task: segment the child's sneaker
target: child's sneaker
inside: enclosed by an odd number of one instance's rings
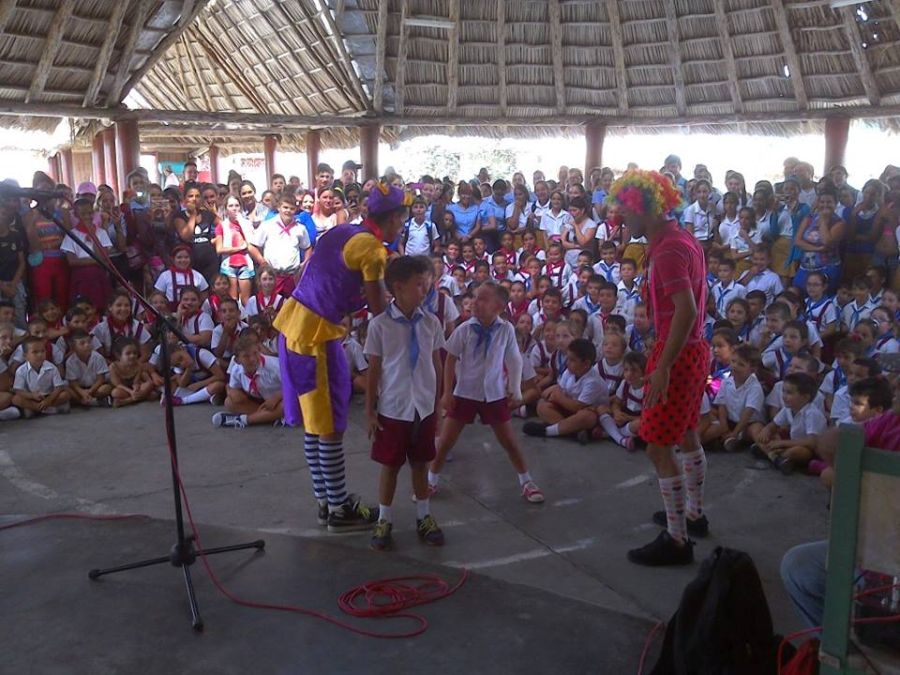
[[[276,420],[272,423],[273,428],[278,428],[287,427],[286,422],[284,418],[283,417]]]
[[[217,412],[212,417],[212,425],[217,428],[224,427],[228,427],[242,429],[246,427],[246,425],[241,418],[241,415],[237,414],[222,412]]]
[[[629,452],[633,452],[636,450],[635,445],[635,440],[633,436],[628,436],[623,439],[622,446]]]
[[[438,526],[434,518],[429,514],[419,521],[417,518],[417,532],[421,540],[428,545],[437,546],[442,546],[444,543],[444,534]],[[378,531],[376,527],[376,535]]]
[[[376,524],[373,535],[370,541],[370,547],[375,550],[379,551],[383,551],[391,549],[393,545],[392,534],[392,523],[381,518]]]
[[[530,503],[544,503],[544,494],[535,483],[536,482],[530,480],[522,486],[522,494],[523,498]]]
[[[329,532],[336,533],[362,531],[370,528],[378,519],[378,509],[372,509],[362,504],[358,498],[349,498],[335,511],[329,511],[327,526]]]
[[[778,456],[772,460],[775,467],[784,475],[789,475],[793,473],[794,469],[794,462],[789,458],[782,456]]]
[[[546,425],[539,422],[529,421],[524,424],[522,428],[524,434],[535,437],[546,437]]]
[[[820,476],[824,470],[829,467],[828,463],[822,460],[815,459],[810,461],[807,467],[807,474],[814,476]]]
[[[726,453],[734,453],[742,450],[746,443],[741,439],[736,437],[732,437],[727,439],[723,443],[723,448]]]
[[[105,408],[113,408],[113,401],[111,396],[107,396],[96,400],[96,404],[98,407]]]

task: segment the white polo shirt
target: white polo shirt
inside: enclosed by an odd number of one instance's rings
[[[714,231],[715,205],[710,203],[705,210],[696,201],[685,208],[683,215],[683,223],[692,225],[694,237],[700,241],[706,241],[712,239],[714,235]]]
[[[715,301],[718,314],[720,318],[726,318],[727,307],[728,303],[737,298],[745,298],[747,293],[747,288],[733,280],[725,287],[720,280],[713,286],[711,293]]]
[[[240,389],[248,395],[256,398],[269,399],[282,392],[279,361],[276,357],[261,355],[259,365],[253,376],[247,374],[243,366],[235,361],[230,368],[230,374],[228,386],[233,389]]]
[[[225,347],[224,357],[227,358],[233,354],[233,349],[240,333],[248,325],[243,322],[239,321],[235,329],[233,336],[226,337],[223,324],[218,325],[213,328],[210,348],[214,350],[220,345],[223,340],[230,343]]]
[[[150,332],[144,324],[136,319],[132,319],[130,325],[122,331],[118,331],[108,323],[108,319],[105,319],[96,325],[91,333],[95,340],[110,353],[115,338],[122,337],[127,337],[134,338],[141,346],[150,340]]]
[[[479,344],[476,326],[479,322],[477,318],[473,317],[458,327],[450,337],[446,347],[447,351],[458,359],[454,395],[478,401],[492,402],[503,399],[507,396],[504,384],[504,366],[509,374],[509,389],[518,393],[521,385],[522,359],[517,346],[514,327],[508,322],[498,317],[491,326],[492,334],[490,345],[485,354],[486,339]]]
[[[357,339],[351,336],[347,336],[342,343],[344,353],[351,370],[361,373],[368,369],[368,364],[362,347]]]
[[[443,328],[436,317],[420,307],[415,310],[414,317],[418,317],[415,332],[418,354],[414,367],[410,362],[412,330],[402,312],[395,303],[391,303],[383,313],[377,316],[370,322],[364,349],[366,355],[382,358],[381,373],[378,389],[378,413],[388,418],[409,422],[414,421],[417,413],[420,419],[424,419],[433,413],[437,389],[437,378],[432,355],[444,346]],[[502,388],[502,371],[499,382]]]
[[[796,439],[803,438],[808,436],[822,434],[827,428],[827,421],[823,413],[817,407],[814,402],[807,404],[795,414],[787,407],[782,408],[775,417],[773,421],[778,427],[790,427],[790,439]]]
[[[155,289],[165,294],[167,298],[171,303],[180,301],[180,291],[187,286],[193,286],[202,291],[208,290],[209,286],[202,274],[192,269],[188,271],[168,269],[161,272],[154,285]],[[175,297],[175,293],[176,283],[179,290],[179,297]]]
[[[744,409],[750,408],[754,411],[749,422],[764,422],[763,414],[765,407],[765,394],[755,374],[750,374],[742,385],[738,385],[731,374],[723,378],[713,404],[725,406],[729,422],[737,423],[740,419]]]
[[[609,395],[607,384],[599,375],[596,369],[592,366],[585,375],[578,378],[568,370],[563,371],[558,383],[560,387],[568,397],[573,398],[589,406],[594,406],[608,403]]]
[[[64,239],[60,246],[60,250],[66,253],[74,254],[77,259],[89,259],[90,255],[86,252],[72,239],[73,235],[88,246],[93,251],[95,248],[92,238],[86,233],[76,228],[72,228],[69,233]],[[101,246],[108,250],[112,248],[112,243],[106,231],[101,228],[97,228],[94,233],[97,241]]]
[[[65,355],[68,349],[68,346],[63,335],[53,343],[51,351],[51,360],[54,365],[62,365],[65,359]],[[24,363],[26,359],[24,353],[24,342],[13,351],[9,358],[9,363]]]
[[[304,224],[295,221],[288,227],[283,225],[279,214],[264,221],[251,235],[251,243],[259,248],[267,262],[278,272],[294,272],[299,268],[302,261],[302,252],[310,247],[309,234]]]
[[[211,317],[202,311],[191,317],[183,318],[180,322],[180,327],[186,336],[193,336],[205,331],[214,331],[215,325]]]
[[[747,292],[755,290],[760,290],[766,294],[766,306],[772,303],[775,297],[784,290],[780,277],[773,271],[767,268],[761,272],[749,278],[745,286]]]
[[[411,218],[405,223],[406,235],[406,243],[404,248],[406,255],[430,255],[432,248],[432,243],[440,237],[437,227],[431,222],[427,220],[420,224]]]
[[[66,380],[78,384],[79,386],[89,388],[93,386],[99,376],[103,375],[108,377],[109,369],[107,362],[98,352],[92,351],[86,363],[73,353],[67,359],[65,364]]]
[[[30,393],[49,394],[56,388],[64,386],[65,382],[56,366],[45,360],[40,369],[36,370],[26,361],[17,370],[15,375],[13,389],[17,391],[25,391]]]
[[[555,216],[549,208],[541,217],[539,227],[545,234],[548,239],[560,239],[566,226],[572,223],[572,216],[564,208]]]
[[[765,403],[768,408],[775,408],[779,410],[784,407],[782,395],[784,381],[779,380],[774,384],[772,389],[766,398]],[[813,402],[824,414],[825,408],[825,398],[821,390],[817,392]],[[849,415],[849,407],[848,412]]]

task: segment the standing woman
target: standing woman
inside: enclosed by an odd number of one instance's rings
[[[513,233],[516,238],[516,243],[517,249],[521,244],[521,236],[525,229],[536,226],[534,215],[529,200],[530,194],[526,186],[523,184],[516,184],[513,189],[513,202],[506,207],[505,215],[506,219],[506,227],[509,232]]]
[[[240,198],[242,206],[243,217],[247,220],[252,230],[257,229],[263,220],[267,219],[270,214],[270,208],[256,199],[256,193],[254,184],[248,180],[243,180],[240,185]]]
[[[450,204],[447,209],[453,216],[458,237],[461,243],[466,243],[478,235],[481,229],[481,224],[479,216],[479,207],[473,201],[473,186],[466,182],[460,182],[457,188],[458,196],[458,202]]]
[[[128,232],[124,214],[116,208],[114,194],[110,191],[102,191],[97,196],[97,210],[101,225],[105,230],[112,244],[109,256],[111,261],[120,274],[133,283],[132,272],[126,252],[128,247]],[[141,282],[143,272],[142,268],[137,270],[138,274],[136,281]]]
[[[208,183],[201,186],[201,194],[202,202],[206,209],[216,214],[217,216],[222,217],[224,211],[219,202],[218,191],[215,185],[209,184]]]
[[[816,212],[806,217],[799,227],[795,244],[801,252],[800,267],[793,281],[795,287],[804,290],[808,274],[815,271],[824,273],[828,281],[828,295],[835,295],[841,272],[840,244],[845,234],[847,224],[834,213],[837,203],[837,195],[833,189],[825,187],[818,196]]]
[[[185,194],[183,208],[173,216],[175,229],[182,242],[191,246],[192,268],[202,274],[208,284],[212,284],[215,276],[219,271],[219,257],[216,252],[213,242],[216,227],[221,222],[216,214],[202,206],[200,189],[196,187],[190,187]]]
[[[789,177],[783,182],[784,204],[778,216],[779,237],[773,243],[771,268],[780,276],[784,287],[789,287],[796,270],[796,263],[801,259],[801,251],[795,244],[798,232],[801,224],[811,211],[809,206],[799,201],[800,188],[799,183],[795,178]],[[783,256],[787,246],[788,253],[787,257]]]
[[[900,188],[887,193],[884,200],[884,204],[878,212],[875,219],[875,228],[880,234],[880,239],[878,240],[876,262],[886,267],[889,272],[889,279],[892,279],[892,286],[895,291],[900,289],[900,270],[898,270],[898,240],[900,240]]]
[[[864,274],[869,266],[875,263],[873,259],[876,254],[876,245],[881,237],[881,232],[875,225],[876,217],[881,207],[883,195],[883,185],[878,181],[873,179],[866,182],[862,190],[862,196],[860,201],[851,211],[847,220],[848,230],[845,244],[843,261],[844,265],[843,274],[845,279],[851,280]]]
[[[216,227],[213,241],[217,254],[223,258],[219,272],[229,278],[229,296],[235,300],[239,299],[242,307],[246,305],[252,293],[253,280],[255,276],[254,263],[249,251],[245,233],[241,224],[241,200],[230,196],[226,201],[226,216]]]
[[[593,258],[596,258],[596,238],[597,224],[589,217],[590,207],[585,197],[575,197],[570,201],[569,211],[572,221],[563,228],[562,243],[565,253],[565,261],[575,270],[578,256],[584,249],[590,251]]]
[[[24,215],[23,222],[29,246],[28,264],[31,269],[29,277],[31,307],[37,307],[43,300],[52,299],[64,313],[69,305],[69,269],[67,260],[61,248],[66,233],[41,211],[57,212],[55,199],[38,201],[34,207]],[[36,172],[33,179],[33,188],[37,190],[53,190],[56,186],[50,177],[42,172]],[[61,211],[61,218],[69,220],[69,211]]]
[[[316,226],[317,236],[320,236],[337,225],[337,215],[334,209],[334,192],[332,188],[327,187],[319,191],[312,214],[312,219]]]

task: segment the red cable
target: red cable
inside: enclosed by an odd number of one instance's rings
[[[652,628],[647,637],[642,651],[640,657],[637,675],[643,675],[645,662],[647,656],[653,639],[656,633],[660,628],[666,626],[665,622],[660,621]]]

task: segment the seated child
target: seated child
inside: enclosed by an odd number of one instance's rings
[[[627,346],[624,336],[617,334],[608,334],[603,338],[602,347],[602,357],[597,363],[597,370],[600,378],[606,385],[608,396],[614,395],[623,379],[624,371],[624,362]]]
[[[543,269],[543,275],[548,277],[552,287],[562,290],[568,281],[572,273],[571,267],[565,262],[562,245],[555,241],[548,246],[547,253],[547,259]]]
[[[593,341],[598,352],[602,351],[602,344],[608,325],[609,318],[614,315],[617,301],[617,287],[611,283],[605,283],[600,287],[598,298],[600,307],[598,311],[589,316],[587,334]]]
[[[587,289],[587,284],[590,278],[595,276],[590,265],[583,265],[574,271],[572,276],[562,291],[563,299],[563,304],[566,308],[570,308],[581,298],[585,296]]]
[[[11,354],[14,328],[13,323],[0,323],[0,421],[18,419],[21,415],[19,409],[12,405],[13,394],[12,389],[12,374],[8,366],[6,358]]]
[[[620,280],[617,286],[617,300],[614,313],[623,316],[629,323],[633,321],[635,307],[641,300],[641,290],[640,285],[636,279],[637,271],[637,263],[632,259],[626,258],[621,261],[620,266]]]
[[[146,360],[151,352],[150,333],[143,323],[133,318],[131,299],[127,292],[122,290],[117,290],[112,295],[108,307],[107,315],[92,331],[94,337],[100,342],[102,354],[112,357],[113,342],[120,337],[127,337],[134,338],[140,346],[142,359]],[[71,318],[69,322],[71,329]]]
[[[251,317],[248,322],[249,326],[256,334],[259,340],[260,348],[261,353],[265,356],[278,356],[278,334],[264,315],[259,314]]]
[[[870,301],[871,284],[868,278],[863,275],[854,279],[851,286],[853,300],[842,308],[841,318],[842,328],[844,332],[852,332],[856,327],[860,320],[868,318],[874,308]]]
[[[582,309],[575,309],[570,310],[568,319],[572,330],[573,336],[577,338],[588,337],[585,335],[587,328],[587,313]]]
[[[187,288],[195,288],[200,298],[197,307],[199,311],[203,298],[203,293],[209,289],[208,284],[203,275],[191,268],[191,250],[188,245],[182,244],[174,247],[172,254],[173,266],[160,274],[155,283],[155,289],[164,293],[169,303],[171,311],[175,312],[178,307],[183,290]]]
[[[624,356],[624,366],[623,379],[616,391],[611,403],[611,413],[603,413],[599,415],[599,423],[611,440],[632,452],[635,448],[635,439],[639,434],[643,397],[643,392],[646,363],[646,356],[638,352],[630,352]]]
[[[122,337],[115,340],[113,347],[114,361],[110,363],[109,372],[110,381],[112,386],[111,395],[113,407],[120,407],[137,403],[148,400],[156,393],[156,388],[148,372],[140,361],[139,345],[134,338]]]
[[[494,252],[491,258],[492,262],[491,269],[491,279],[497,282],[504,281],[510,281],[514,280],[514,272],[508,266],[508,262],[506,254],[499,250]]]
[[[234,354],[234,347],[242,330],[247,327],[240,319],[240,309],[237,301],[228,296],[220,301],[218,314],[219,324],[213,329],[211,341],[211,350],[219,361],[221,367],[226,371],[231,358]]]
[[[817,387],[814,379],[804,373],[793,373],[785,376],[782,394],[785,406],[776,416],[773,421],[760,430],[751,449],[756,457],[767,459],[784,474],[791,474],[795,467],[804,466],[812,459],[817,437],[827,428],[827,421],[814,402]]]
[[[758,341],[753,343],[759,350],[764,363],[767,358],[767,354],[776,352],[781,349],[783,340],[782,335],[784,328],[791,319],[789,306],[782,302],[776,302],[765,309],[765,319],[762,330],[759,332]]]
[[[796,373],[804,373],[818,381],[821,364],[811,353],[804,353],[794,357],[787,369],[785,374]],[[766,398],[766,408],[768,412],[768,418],[772,419],[784,406],[782,395],[783,381],[776,381]],[[825,409],[825,398],[821,391],[818,391],[814,400],[815,405],[824,413]]]
[[[799,354],[809,352],[809,336],[806,322],[799,320],[794,320],[787,323],[782,330],[781,347],[764,352],[762,362],[764,366],[773,372],[778,380],[783,379],[792,359]]]
[[[863,356],[863,347],[860,341],[852,338],[843,338],[835,345],[835,360],[833,369],[826,374],[820,387],[820,392],[825,396],[825,410],[830,413],[832,406],[835,392],[847,384],[847,374],[854,361]]]
[[[226,376],[213,353],[205,348],[175,343],[171,348],[172,352],[170,356],[172,373],[167,375],[172,378],[173,394],[173,404],[177,406],[206,402],[220,406],[224,400],[226,385]]]
[[[549,357],[549,372],[539,379],[538,386],[542,391],[548,387],[558,384],[560,378],[567,366],[567,360],[568,346],[575,338],[570,321],[561,321],[556,325],[555,336],[555,348],[551,353]]]
[[[37,414],[47,414],[68,413],[70,409],[68,390],[58,368],[46,359],[48,343],[45,338],[31,335],[21,345],[24,358],[22,365],[16,370],[13,386],[12,404],[22,410],[25,417],[31,417]],[[45,321],[40,318],[41,326],[46,327]]]
[[[234,364],[231,370],[226,392],[225,404],[226,412],[217,412],[212,417],[213,427],[243,428],[249,425],[277,423],[283,416],[283,403],[279,363],[277,358],[263,355],[260,350],[259,342],[254,334],[241,336],[234,345]]]
[[[71,404],[87,407],[100,406],[109,407],[113,401],[109,398],[113,387],[108,383],[109,367],[105,358],[94,349],[91,335],[82,330],[71,333],[72,354],[67,358],[65,369]]]
[[[741,344],[734,349],[731,356],[731,375],[723,379],[713,402],[716,410],[717,423],[711,426],[702,441],[706,443],[717,439],[721,440],[723,448],[728,452],[738,451],[748,443],[755,441],[763,427],[765,419],[765,394],[755,372],[759,365],[759,356],[757,350],[750,345]]]
[[[750,313],[748,300],[741,298],[736,298],[728,302],[726,313],[726,317],[740,342],[746,342],[750,341],[751,325],[749,318]]]
[[[600,290],[605,284],[604,279],[598,275],[595,274],[587,280],[585,294],[574,301],[572,305],[572,309],[581,309],[586,311],[588,318],[601,310],[600,301]]]
[[[615,285],[619,283],[620,279],[620,263],[616,262],[617,251],[617,247],[615,243],[611,241],[604,241],[599,250],[600,261],[593,266],[595,273],[604,279],[607,283]]]
[[[525,434],[533,436],[563,436],[579,434],[579,440],[587,440],[589,431],[597,424],[597,416],[594,407],[608,404],[609,398],[607,386],[600,378],[595,369],[596,350],[590,341],[582,338],[570,341],[567,351],[567,368],[560,376],[558,383],[544,390],[538,403],[537,412],[541,422],[526,422],[523,428]]]
[[[765,313],[766,305],[766,297],[764,292],[760,291],[750,291],[744,299],[747,301],[749,313],[748,320],[749,325],[748,338],[744,340],[759,348],[762,333],[766,327],[766,317]]]
[[[59,368],[64,368],[65,352],[65,341],[61,344],[52,341],[47,336],[47,325],[45,320],[39,316],[35,316],[28,321],[27,328],[28,336],[42,340],[45,348],[45,359]],[[10,370],[14,372],[26,361],[24,340],[12,353],[8,360]]]
[[[810,272],[806,279],[806,287],[807,295],[804,312],[805,320],[813,322],[821,338],[825,340],[830,338],[838,332],[839,325],[839,316],[834,299],[826,295],[827,283],[826,276],[820,272]]]
[[[13,349],[27,336],[27,332],[16,325],[16,308],[15,303],[11,300],[0,298],[0,324],[7,324],[13,326],[13,332],[11,349]]]
[[[549,288],[544,294],[542,299],[540,311],[533,315],[535,327],[536,330],[549,319],[559,321],[563,319],[562,302],[562,294],[557,288]]]
[[[67,328],[63,320],[64,316],[62,311],[58,304],[52,299],[45,299],[38,304],[36,315],[46,322],[47,326],[47,333],[46,337],[51,340],[55,340],[67,334]]]
[[[729,258],[725,258],[720,261],[718,268],[718,282],[711,288],[711,295],[715,301],[717,316],[720,318],[726,318],[727,303],[736,298],[742,298],[746,296],[748,290],[744,286],[738,283],[734,280],[735,272],[735,261]]]
[[[556,337],[556,333],[558,322],[553,320],[549,320],[533,332],[534,342],[528,354],[528,357],[532,364],[539,378],[542,378],[551,372],[551,355],[557,350]]]
[[[849,391],[853,384],[864,379],[879,377],[883,373],[877,361],[871,358],[861,357],[855,359],[847,371],[846,384],[835,392],[828,417],[837,426],[846,423],[851,423],[851,395]]]
[[[634,319],[632,324],[627,326],[625,335],[629,351],[645,354],[650,354],[647,343],[652,337],[653,329],[649,319],[646,305],[642,303],[637,303],[634,309]]]
[[[764,292],[766,296],[766,304],[773,302],[775,297],[784,290],[780,276],[770,268],[770,247],[766,244],[758,244],[752,248],[751,260],[752,266],[740,277],[740,282],[749,291],[758,290]]]
[[[200,310],[202,299],[200,291],[192,286],[181,289],[181,298],[176,311],[176,317],[178,324],[190,343],[195,346],[209,349],[215,325],[211,317]]]
[[[230,297],[230,284],[229,277],[222,273],[218,273],[214,275],[209,295],[202,304],[202,311],[206,313],[217,322],[218,318],[219,310],[222,300]]]
[[[260,314],[265,315],[270,322],[274,321],[286,297],[277,291],[277,274],[270,266],[266,265],[259,269],[257,277],[259,290],[249,298],[243,310],[243,319]]]
[[[886,354],[891,354],[900,352],[900,343],[894,333],[894,318],[891,312],[887,307],[881,306],[873,310],[870,318],[874,323],[876,327],[876,333],[874,346],[874,350],[877,355]]]

